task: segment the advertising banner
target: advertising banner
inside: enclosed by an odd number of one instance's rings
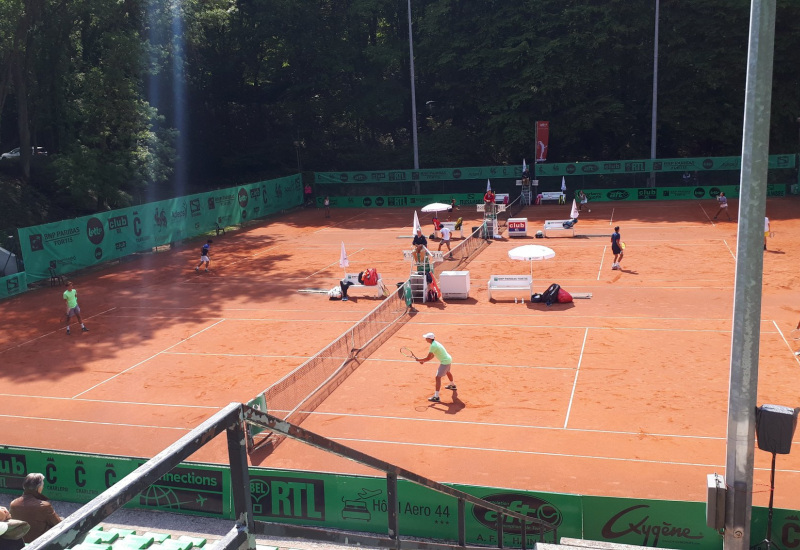
[[[616,174],[628,174],[656,172],[702,172],[728,170],[739,170],[741,166],[741,157],[708,157],[668,159],[623,160],[588,162],[559,163],[545,164],[539,157],[545,154],[549,146],[546,140],[540,145],[537,137],[536,165],[536,176],[558,176]],[[314,172],[315,184],[368,184],[401,183],[416,181],[424,182],[448,180],[462,181],[467,180],[482,180],[494,178],[521,178],[522,170],[521,166],[496,166],[406,170],[343,172]],[[796,167],[796,155],[769,155],[769,169],[791,169]],[[547,122],[539,122],[538,124],[550,124]]]
[[[526,545],[531,549],[543,534],[545,542],[556,543],[563,537],[584,539],[649,547],[706,550],[722,550],[722,535],[705,525],[705,503],[633,499],[525,491],[454,484],[456,489],[547,523],[545,528],[529,527]],[[248,469],[255,520],[381,534],[388,532],[386,478],[258,468]],[[39,472],[45,476],[44,494],[56,501],[86,503],[109,488],[144,463],[144,459],[0,446],[0,493],[21,494],[23,481],[28,473]],[[188,463],[183,463],[137,495],[126,507],[156,509],[178,513],[232,519],[232,491],[228,466]],[[397,509],[401,537],[423,537],[457,541],[458,520],[456,499],[405,480],[398,480]],[[491,510],[466,504],[465,523],[467,543],[498,547],[496,516]],[[791,549],[800,545],[800,514],[793,510],[774,509],[772,530],[773,541],[780,548]],[[767,508],[753,507],[751,530],[751,546],[765,539],[768,516]],[[521,524],[509,518],[504,525],[504,546],[520,548],[521,544]]]
[[[631,188],[585,189],[585,194],[590,202],[607,201],[678,200],[713,200],[723,191],[728,198],[739,198],[739,185],[722,186],[667,187],[661,188]],[[455,199],[458,206],[462,208],[477,204],[483,204],[483,193],[462,193],[461,194],[361,196],[329,197],[331,207],[348,208],[370,208],[421,207],[434,202],[450,203],[451,198]],[[786,195],[786,186],[782,184],[767,184],[767,197],[782,197]],[[323,197],[317,197],[317,207],[322,208]],[[457,210],[451,217],[457,217]]]
[[[44,494],[54,500],[81,503],[87,503],[143,464],[145,460],[122,457],[60,452],[48,450],[26,449],[0,446],[0,491],[22,493],[22,483],[27,474],[37,472],[45,476]],[[230,477],[224,467],[196,464],[184,464],[172,470],[129,502],[125,507],[156,509],[174,512],[223,518],[231,517]]]
[[[27,291],[27,277],[25,272],[15,273],[15,274],[0,278],[0,300],[23,293],[23,292]]]
[[[302,204],[302,190],[299,175],[284,178],[160,201],[68,220],[19,229],[19,240],[29,280],[36,281],[49,276],[49,268],[53,268],[59,274],[64,274],[104,262],[210,232],[218,225],[225,226],[238,224]]]
[[[662,159],[628,160],[585,162],[542,164],[536,166],[536,176],[561,176],[584,175],[646,173],[653,172],[701,172],[725,170],[739,170],[741,166],[741,157],[721,157]],[[770,155],[768,169],[793,169],[796,164],[796,155]]]
[[[535,159],[536,163],[546,162],[549,145],[549,121],[536,121],[536,132],[535,145],[536,143]]]
[[[255,519],[336,529],[385,534],[388,530],[386,478],[379,478],[251,469],[251,490]],[[458,505],[456,499],[408,481],[399,479],[397,509],[400,535],[443,539],[458,541]],[[556,535],[581,538],[581,498],[573,495],[547,494],[463,486],[456,488],[510,509],[545,521],[554,526],[555,530],[546,529],[544,534],[546,542],[557,543]],[[496,513],[487,509],[467,505],[465,515],[467,543],[497,546]],[[510,546],[521,546],[521,527],[519,522],[510,520],[504,525],[505,543]],[[539,538],[541,529],[529,528],[528,541],[531,547]]]
[[[484,180],[492,178],[520,178],[522,173],[521,166],[509,166],[471,167],[436,169],[373,171],[351,172],[314,172],[315,184],[366,184],[399,183],[418,181],[423,182],[447,180]]]

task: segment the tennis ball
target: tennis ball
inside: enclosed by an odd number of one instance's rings
[[[588,212],[591,212],[591,209],[588,209]]]

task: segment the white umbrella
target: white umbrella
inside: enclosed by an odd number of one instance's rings
[[[489,179],[487,179],[487,186],[486,190],[487,192],[491,190],[491,184]]]
[[[423,207],[420,211],[427,213],[433,212],[434,213],[446,211],[450,208],[450,204],[438,203],[432,203]]]
[[[570,217],[573,219],[577,219],[579,217],[579,213],[575,199],[573,199]]]
[[[345,268],[349,267],[349,260],[346,252],[344,244],[342,240],[341,245],[340,258],[339,263],[340,267]]]
[[[555,252],[551,249],[547,247],[539,245],[524,245],[515,248],[508,251],[508,257],[514,260],[529,261],[531,268],[531,279],[532,277],[532,263],[534,260],[539,261],[555,257]]]
[[[417,230],[421,229],[421,227],[416,210],[414,212],[414,216],[412,232],[413,232],[414,236],[416,236]]]
[[[561,189],[562,193],[566,193],[567,189],[567,188],[564,175],[562,178]]]

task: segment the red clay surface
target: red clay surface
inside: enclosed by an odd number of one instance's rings
[[[373,355],[302,424],[306,428],[439,481],[553,492],[661,499],[705,501],[705,474],[724,473],[737,223],[710,219],[717,207],[712,202],[657,202],[649,203],[594,203],[576,227],[579,238],[495,240],[470,262],[471,298],[442,304],[416,304],[419,312]],[[325,295],[297,293],[297,289],[334,287],[343,272],[338,265],[340,242],[346,243],[351,273],[375,266],[389,286],[406,279],[410,269],[400,253],[410,245],[412,209],[342,210],[325,219],[315,210],[300,211],[213,239],[211,273],[194,273],[200,240],[73,277],[89,332],[64,335],[62,288],[42,288],[2,303],[4,323],[0,336],[0,444],[145,457],[153,456],[227,403],[247,401],[328,344],[380,302],[355,289],[349,302],[329,301]],[[758,404],[798,405],[798,332],[792,332],[800,317],[798,258],[800,251],[800,199],[769,199],[767,210],[775,234],[764,257]],[[593,298],[552,306],[514,303],[515,292],[501,292],[488,302],[486,287],[491,274],[529,274],[529,263],[508,260],[507,250],[523,244],[544,244],[557,252],[555,258],[532,265],[537,292],[558,281],[569,292],[592,292]],[[443,389],[441,403],[431,404],[435,364],[420,365],[399,354],[400,345],[425,354],[423,333],[433,331],[453,356],[458,393]],[[257,464],[268,467],[376,474],[288,440]],[[777,457],[775,507],[800,509],[800,452]],[[767,505],[770,454],[756,449],[756,505]],[[534,233],[545,219],[566,218],[568,206],[537,206],[524,209]],[[611,271],[610,232],[617,223],[627,246],[622,271]],[[203,462],[226,462],[228,453],[221,438],[192,458]],[[480,214],[465,206],[458,213],[467,229],[478,224]],[[427,215],[422,215],[426,233],[432,232]]]

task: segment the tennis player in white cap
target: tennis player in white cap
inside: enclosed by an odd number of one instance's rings
[[[451,372],[452,357],[448,353],[442,344],[436,341],[434,333],[430,332],[423,335],[423,337],[430,344],[429,353],[425,358],[419,359],[420,365],[435,358],[440,362],[436,375],[435,382],[435,394],[427,400],[433,402],[440,402],[439,396],[442,377],[446,375],[450,383],[445,388],[447,389],[456,390],[456,386],[454,382],[454,378]]]

